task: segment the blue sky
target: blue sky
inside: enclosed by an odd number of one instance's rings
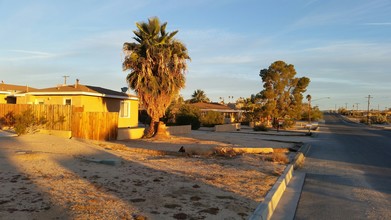
[[[180,92],[187,100],[196,89],[203,89],[212,101],[219,101],[219,97],[224,97],[225,101],[232,101],[228,96],[233,96],[235,100],[240,97],[247,97],[262,90],[262,82],[258,72],[275,61],[282,60],[295,66],[298,77],[307,76],[312,80],[306,94],[311,94],[314,105],[318,105],[321,109],[332,109],[340,107],[357,108],[366,109],[367,101],[366,96],[371,95],[371,108],[391,108],[391,1],[387,0],[217,0],[167,0],[163,1],[151,0],[128,0],[94,1],[90,0],[70,1],[58,1],[40,0],[30,1],[0,0],[0,79],[10,84],[18,84],[41,88],[54,86],[63,82],[62,75],[70,75],[69,81],[72,85],[77,78],[83,84],[99,86],[117,90],[126,85],[126,73],[122,71],[122,44],[132,40],[135,23],[156,16],[163,22],[168,22],[168,31],[180,30],[176,37],[187,46],[192,60],[189,64],[187,75],[186,88]]]

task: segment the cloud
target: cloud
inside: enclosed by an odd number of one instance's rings
[[[374,26],[390,26],[391,24],[391,22],[374,22],[372,23],[363,23],[363,25]]]
[[[2,50],[4,54],[3,56],[0,50],[0,61],[21,61],[26,60],[45,59],[50,59],[60,55],[56,54],[42,51],[33,51],[16,49],[13,49],[9,50]]]

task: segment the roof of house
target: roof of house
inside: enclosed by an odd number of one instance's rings
[[[27,86],[15,85],[11,84],[7,84],[3,82],[1,82],[0,85],[0,93],[6,94],[10,94],[18,92],[34,91],[37,89]]]
[[[239,112],[242,110],[237,110],[233,109],[228,106],[222,104],[216,103],[205,103],[200,102],[196,103],[192,103],[191,105],[198,107],[200,110],[207,111],[211,111],[228,112]]]
[[[132,95],[125,93],[112,90],[100,87],[87,85],[77,84],[73,85],[63,85],[55,87],[40,89],[35,90],[37,91],[28,92],[28,94],[35,95],[81,95],[94,96],[112,98],[123,99],[127,99],[138,100],[137,96]]]

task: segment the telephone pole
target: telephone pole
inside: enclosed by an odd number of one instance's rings
[[[368,97],[364,97],[368,99],[367,115],[367,124],[369,124],[369,113],[370,103],[370,99],[374,97],[371,97],[371,95],[366,96]]]
[[[360,103],[355,103],[356,105],[356,110],[358,113],[358,107]]]
[[[65,76],[61,76],[64,78],[64,85],[68,84],[67,83],[67,78],[71,77],[69,76],[63,75]]]

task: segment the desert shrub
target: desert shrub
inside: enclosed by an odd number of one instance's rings
[[[176,124],[179,125],[189,125],[190,123],[192,131],[193,130],[196,130],[200,128],[201,123],[199,119],[199,118],[194,115],[188,115],[184,114],[182,115],[178,115],[176,119]]]
[[[288,164],[289,162],[288,155],[287,157],[286,153],[280,152],[274,152],[272,153],[268,155],[267,155],[265,159],[268,161],[274,162],[282,164]]]
[[[273,148],[273,153],[266,155],[265,160],[282,164],[288,164],[289,162],[288,154],[289,150],[285,148],[275,148],[274,150]]]
[[[203,126],[208,127],[212,127],[216,125],[220,125],[224,123],[224,116],[222,113],[211,111],[207,111],[206,114],[201,117],[201,122]]]
[[[389,121],[387,121],[387,117],[382,115],[378,115],[376,116],[370,116],[370,122],[374,124],[385,124]]]
[[[268,127],[267,127],[264,125],[257,125],[255,126],[254,126],[253,130],[256,131],[268,131],[269,130]]]
[[[201,124],[200,119],[200,109],[194,106],[185,104],[180,107],[177,115],[175,121],[177,125],[189,125],[190,123],[192,131],[193,130],[195,130],[199,129]]]
[[[38,118],[35,117],[31,110],[26,110],[21,113],[22,114],[15,115],[15,121],[14,126],[15,132],[19,135],[25,134],[29,132],[34,131],[38,125],[42,125],[46,123],[47,121],[44,117]]]
[[[10,127],[14,126],[15,122],[15,120],[14,113],[12,112],[8,112],[8,113],[4,115],[5,116],[0,119],[0,123],[3,127],[3,125],[6,126]]]
[[[367,123],[367,119],[366,118],[362,118],[358,121],[361,123],[365,123],[363,124]]]
[[[282,122],[282,126],[281,124],[280,126],[278,120],[274,120],[272,124],[274,128],[277,128],[278,124],[279,126],[279,128],[282,129],[292,128],[295,124],[295,121],[292,119],[284,119],[283,124]]]

